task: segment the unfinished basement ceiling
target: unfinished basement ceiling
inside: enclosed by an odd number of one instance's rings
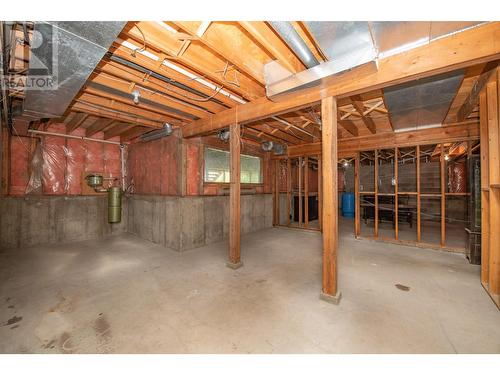
[[[400,131],[411,130],[434,125],[440,125],[443,121],[450,106],[451,102],[456,95],[464,76],[464,70],[460,70],[454,72],[387,88],[383,90],[385,99],[385,103],[389,111],[392,125],[395,131]]]
[[[86,22],[35,22],[29,65],[28,78],[33,79],[42,76],[47,76],[57,77],[57,88],[49,90],[27,90],[23,108],[23,115],[35,120],[42,118],[56,118],[63,115],[73,99],[124,27],[126,22]]]
[[[328,61],[311,67],[304,71],[295,74],[291,74],[283,79],[283,74],[267,75],[266,88],[268,97],[275,99],[281,94],[290,93],[307,87],[318,86],[327,79],[339,73],[371,63],[373,69],[377,69],[376,65],[377,59],[404,52],[429,43],[436,39],[460,32],[483,23],[484,22],[412,22],[388,21],[382,22],[306,21],[304,23]],[[288,40],[289,34],[278,31],[283,40]]]

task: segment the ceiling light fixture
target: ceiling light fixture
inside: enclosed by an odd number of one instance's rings
[[[139,102],[141,95],[139,90],[135,89],[136,90],[133,90],[131,94],[132,94],[134,104],[138,105],[139,103]]]

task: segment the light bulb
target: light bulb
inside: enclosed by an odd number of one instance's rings
[[[139,104],[139,100],[141,95],[140,96],[140,91],[138,90],[134,90],[132,93],[133,99],[133,101],[135,104]]]

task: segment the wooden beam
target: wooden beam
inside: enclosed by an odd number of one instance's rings
[[[416,145],[416,171],[417,193],[417,242],[421,242],[421,192],[420,169],[420,145]]]
[[[369,72],[362,75],[357,71],[351,71],[336,77],[325,87],[316,87],[296,92],[290,97],[278,102],[274,102],[264,97],[242,105],[238,105],[238,122],[245,123],[307,107],[325,97],[332,96],[343,97],[357,94],[439,74],[480,63],[500,59],[500,22],[492,22],[432,42],[427,45],[399,54],[388,57],[380,60],[377,72]],[[226,127],[234,121],[237,109],[232,108],[196,121],[184,127],[183,132],[183,137],[190,137],[218,130]]]
[[[318,161],[318,222],[319,230],[322,231],[322,226],[323,218],[322,214],[323,206],[323,196],[322,185],[323,181],[322,174],[322,155],[317,155]]]
[[[73,117],[69,122],[66,127],[66,133],[69,134],[73,132],[75,130],[88,118],[88,114],[84,113],[75,113]]]
[[[360,154],[361,153],[357,152],[355,158],[354,182],[355,184],[355,238],[359,237],[361,233],[360,212],[360,196],[359,192],[360,164]]]
[[[292,189],[291,160],[290,158],[287,158],[287,226],[289,227],[291,224],[291,217],[290,219],[291,211],[291,201],[292,197],[291,192]]]
[[[280,225],[280,193],[279,189],[280,175],[280,170],[281,160],[274,160],[274,171],[273,188],[274,186],[273,193],[274,193],[273,202],[274,213],[273,218],[273,225],[276,226]]]
[[[83,112],[96,116],[140,125],[152,128],[158,129],[163,127],[163,123],[157,122],[127,113],[105,108],[99,106],[81,102],[77,102],[71,106],[71,110]]]
[[[144,133],[151,131],[151,129],[149,128],[144,127],[140,126],[134,126],[120,135],[120,138],[121,142],[127,142],[134,139],[135,138]]]
[[[277,59],[282,66],[290,71],[290,72],[295,73],[304,69],[304,66],[293,54],[277,35],[263,22],[259,21],[239,21],[240,25],[245,29],[248,34],[252,37],[266,50],[276,59]]]
[[[214,52],[233,64],[238,70],[246,74],[261,84],[265,86],[264,73],[264,68],[263,64],[256,60],[249,54],[242,54],[242,50],[240,49],[233,48],[234,44],[232,45],[227,43],[227,37],[231,35],[224,35],[223,31],[218,29],[218,25],[214,24],[210,29],[206,31],[202,37],[197,36],[196,31],[193,27],[194,23],[182,21],[173,21],[173,23],[198,40]]]
[[[480,141],[481,189],[481,279],[482,283],[486,288],[489,280],[489,236],[490,232],[489,219],[489,167],[488,163],[489,159],[489,152],[488,148],[489,144],[488,119],[487,98],[486,90],[484,87],[481,91],[479,98],[480,120]]]
[[[445,247],[446,229],[446,198],[445,193],[446,183],[445,166],[446,162],[445,159],[444,146],[441,142],[440,147],[440,187],[441,197],[440,195],[441,203],[441,236],[440,243],[441,247]]]
[[[377,129],[373,119],[364,115],[365,109],[363,102],[360,95],[356,95],[351,97],[351,101],[353,106],[360,115],[362,120],[364,124],[367,128],[372,134],[376,134]]]
[[[338,191],[337,164],[338,160],[337,155],[337,102],[336,98],[330,97],[322,100],[321,105],[322,127],[322,143],[323,195],[323,256],[322,287],[321,298],[329,302],[337,304],[340,302],[341,294],[338,290],[337,283],[337,261],[338,239]]]
[[[302,226],[303,208],[302,200],[303,194],[302,196],[303,180],[303,167],[302,163],[303,159],[300,155],[298,161],[298,219],[298,224],[300,228]]]
[[[131,128],[132,127],[134,127],[134,125],[125,123],[115,123],[104,132],[104,139],[106,140],[112,138],[121,134],[125,132]]]
[[[241,147],[240,132],[241,128],[239,123],[235,123],[230,126],[230,186],[229,209],[229,260],[227,264],[231,268],[236,269],[242,266],[241,258],[240,237],[241,209],[240,204],[241,180],[240,161]]]
[[[489,170],[489,226],[490,230],[489,237],[489,255],[488,264],[489,268],[488,275],[488,291],[498,306],[500,307],[500,232],[498,228],[500,228],[500,127],[500,102],[498,69],[490,79],[486,86],[487,98],[487,111],[489,142],[488,148],[489,156],[488,166]]]
[[[378,208],[378,181],[379,169],[378,162],[379,159],[378,152],[377,148],[374,152],[374,205],[374,238],[378,238],[379,215]]]
[[[485,85],[491,75],[496,71],[497,61],[492,61],[486,65],[474,84],[471,91],[469,95],[458,111],[456,121],[462,121],[466,120],[473,110],[478,104],[479,94]]]
[[[96,121],[86,128],[86,137],[90,137],[99,132],[99,131],[103,131],[113,123],[114,121],[113,119],[99,118],[97,118]]]
[[[398,189],[399,180],[398,175],[399,171],[398,164],[398,149],[396,146],[394,156],[394,179],[395,177],[394,195],[395,199],[394,204],[394,211],[395,209],[394,215],[395,221],[394,219],[395,229],[394,227],[395,239],[398,240],[399,238],[399,214]]]
[[[308,156],[303,157],[305,161],[304,178],[304,196],[305,200],[304,209],[304,225],[307,230],[309,227],[309,212],[308,214],[309,208],[309,160]]]
[[[346,120],[343,120],[339,121],[339,124],[348,132],[355,137],[359,136],[358,135],[358,129],[356,125],[355,125],[353,121],[345,119]]]

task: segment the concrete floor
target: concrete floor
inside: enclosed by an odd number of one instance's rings
[[[500,313],[479,284],[479,267],[468,264],[462,255],[354,239],[350,235],[352,223],[343,221],[340,248],[339,282],[343,297],[338,307],[319,300],[321,277],[321,235],[315,232],[272,228],[244,236],[242,243],[244,267],[235,271],[225,267],[226,243],[219,243],[182,253],[175,252],[131,236],[116,237],[104,240],[0,252],[0,352],[7,353],[479,353],[500,352]]]

